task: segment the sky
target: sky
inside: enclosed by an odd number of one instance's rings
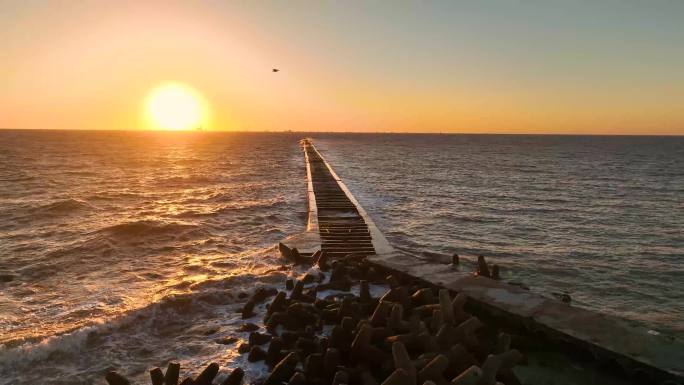
[[[320,131],[684,135],[684,1],[578,0],[556,1],[461,1],[427,2],[379,1],[36,1],[0,1],[0,127],[43,129],[149,129],[144,120],[146,96],[156,87],[172,81],[190,86],[206,104],[206,130],[265,131],[269,130]]]

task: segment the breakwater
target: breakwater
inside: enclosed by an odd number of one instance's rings
[[[238,348],[254,362],[265,361],[272,369],[267,377],[254,379],[252,383],[279,384],[331,383],[396,384],[435,383],[470,384],[521,383],[511,368],[524,357],[513,345],[527,346],[532,338],[578,355],[614,364],[616,368],[639,381],[654,383],[681,378],[679,343],[642,336],[636,328],[621,322],[537,296],[486,277],[460,273],[457,267],[429,263],[392,249],[354,198],[309,141],[304,141],[309,189],[309,219],[307,232],[288,239],[280,247],[282,255],[291,263],[307,270],[297,282],[289,281],[284,290],[259,291],[242,307],[243,318],[263,317],[263,325],[255,324],[247,342]],[[198,377],[185,379],[181,384],[210,384],[217,377],[221,383],[232,384],[241,382],[241,369],[219,377],[219,365],[211,364]],[[380,298],[371,296],[371,285],[389,285],[389,291]],[[108,376],[110,384],[123,384],[124,378],[111,372]],[[152,382],[166,380],[159,369],[153,369]],[[172,368],[171,382],[179,380]],[[514,337],[503,329],[517,331]],[[275,296],[268,306],[263,303]]]

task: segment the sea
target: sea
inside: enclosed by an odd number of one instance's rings
[[[245,335],[236,330],[243,323],[238,310],[255,288],[279,286],[293,273],[282,265],[276,246],[279,240],[306,230],[306,171],[299,139],[310,137],[395,248],[445,264],[457,253],[463,266],[473,266],[479,254],[501,267],[502,278],[551,298],[568,295],[573,305],[623,318],[658,333],[684,339],[684,137],[504,135],[272,133],[0,130],[0,384],[103,384],[106,371],[114,368],[141,383],[148,383],[148,369],[178,360],[185,375],[195,374],[211,360],[220,364],[223,373],[246,362],[234,349]],[[253,365],[247,376],[259,376],[265,369]]]

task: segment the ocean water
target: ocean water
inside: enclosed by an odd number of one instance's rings
[[[245,363],[223,339],[237,335],[244,294],[262,286],[281,284],[290,271],[282,269],[274,245],[281,239],[304,230],[306,221],[305,168],[298,140],[307,135],[279,133],[0,131],[0,384],[101,384],[108,368],[122,369],[131,378],[144,379],[148,369],[175,360],[194,371],[213,360],[228,368]],[[395,246],[430,259],[446,260],[453,251],[462,255],[466,266],[480,253],[502,266],[505,279],[522,282],[544,295],[568,292],[576,305],[627,318],[665,334],[684,334],[684,138],[431,135],[308,134]]]
[[[506,280],[524,283],[532,290],[551,297],[564,292],[571,296],[572,304],[632,320],[657,332],[684,337],[684,137],[521,136],[515,135],[313,135],[316,145],[394,246],[427,258],[450,262],[450,254],[457,253],[473,267],[478,255],[485,255],[488,261],[499,264]]]
[[[305,230],[306,196],[306,177],[297,135],[146,132],[0,131],[0,336],[0,384],[101,384],[108,367],[121,368],[133,378],[146,376],[147,369],[177,358],[184,367],[196,369],[213,359],[223,365],[231,361],[235,353],[228,346],[215,342],[232,335],[242,321],[236,311],[242,307],[241,292],[250,293],[255,287],[284,281],[274,245],[285,236]]]

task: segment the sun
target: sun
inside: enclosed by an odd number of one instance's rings
[[[147,121],[151,128],[161,130],[186,130],[203,129],[206,118],[205,108],[202,97],[193,89],[185,84],[177,83],[167,83],[157,87],[150,92],[145,103],[145,110]]]

